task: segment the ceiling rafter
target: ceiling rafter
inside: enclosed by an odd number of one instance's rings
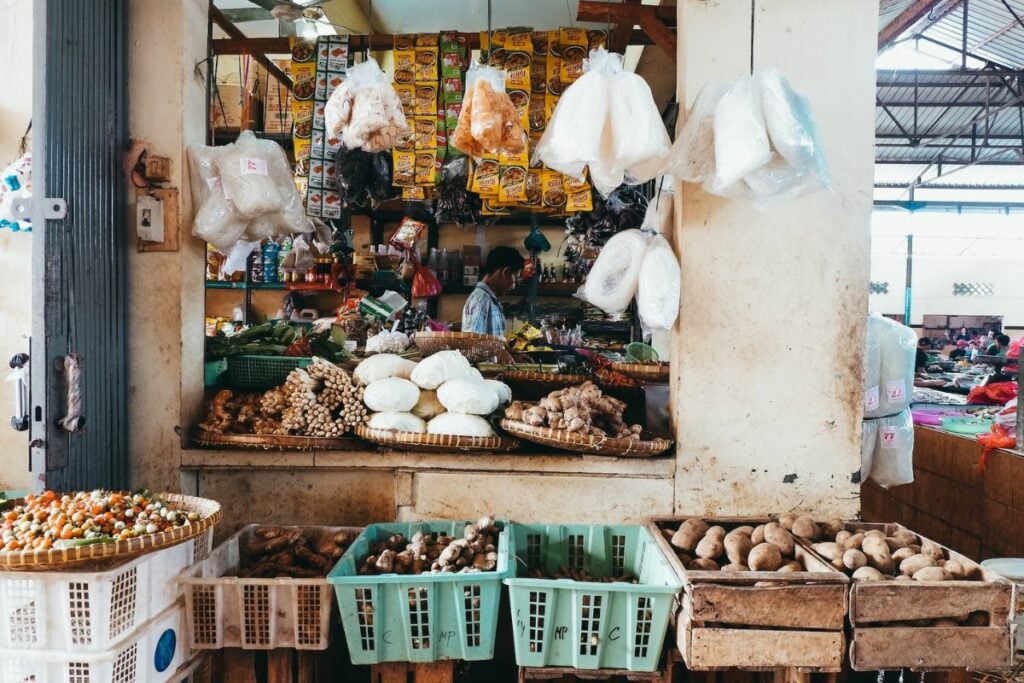
[[[925,17],[936,6],[943,0],[915,0],[910,6],[879,32],[878,41],[878,50],[880,53]]]

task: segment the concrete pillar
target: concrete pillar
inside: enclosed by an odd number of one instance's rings
[[[678,8],[679,40],[678,96],[687,109],[705,83],[750,73],[752,53],[754,68],[777,67],[810,102],[823,137],[834,189],[758,211],[747,204],[706,194],[696,185],[682,185],[676,220],[676,246],[683,263],[682,308],[673,360],[678,449],[675,506],[677,513],[741,515],[797,509],[851,516],[859,512],[859,448],[862,395],[862,354],[869,279],[869,225],[872,197],[877,0],[680,0]]]

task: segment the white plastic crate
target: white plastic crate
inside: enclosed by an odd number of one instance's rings
[[[72,652],[99,652],[113,649],[139,626],[171,605],[182,595],[175,577],[184,569],[209,555],[213,531],[211,527],[203,533],[185,542],[149,553],[102,571],[0,572],[0,649],[53,650]]]
[[[180,600],[135,630],[121,645],[100,653],[88,653],[51,650],[0,650],[0,683],[121,683],[164,683],[174,680],[189,663],[191,649],[185,635],[184,608]]]
[[[243,528],[216,548],[208,558],[184,571],[179,578],[184,588],[187,624],[191,646],[195,649],[217,649],[233,647],[248,649],[292,648],[302,650],[322,650],[328,647],[330,639],[331,616],[335,602],[333,589],[324,578],[242,578],[229,575],[237,572],[240,562],[240,547],[259,525],[250,525]],[[328,533],[348,532],[354,540],[363,529],[343,527],[304,527]],[[280,526],[281,530],[295,527]]]

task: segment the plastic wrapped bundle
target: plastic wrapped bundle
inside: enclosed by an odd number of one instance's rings
[[[864,359],[864,410],[866,415],[871,414],[878,409],[880,400],[880,388],[881,356],[879,336],[881,329],[881,324],[876,321],[873,316],[869,316],[867,326]]]
[[[616,184],[603,187],[594,185],[605,196],[623,182],[638,184],[652,180],[661,172],[672,143],[646,80],[634,72],[620,71],[610,80],[611,94],[609,101],[608,120],[613,151],[611,156],[599,160],[600,164],[610,169],[610,180]]]
[[[870,478],[885,489],[914,482],[913,461],[914,429],[911,411],[907,409],[895,415],[878,419],[878,432],[872,465]]]
[[[469,192],[466,187],[469,174],[468,158],[460,156],[446,161],[442,169],[442,180],[438,187],[434,213],[435,220],[439,223],[453,223],[462,227],[477,225],[481,202],[478,194]]]
[[[497,154],[500,150],[510,154],[520,154],[525,148],[526,136],[515,107],[504,87],[504,72],[493,67],[473,64],[466,75],[466,92],[456,128],[452,135],[452,146],[477,159],[485,153]]]
[[[793,90],[788,81],[776,69],[765,69],[755,76],[760,93],[765,124],[773,149],[795,172],[799,179],[793,186],[778,194],[793,195],[828,187],[830,180],[819,132],[812,118],[808,101]]]
[[[613,236],[603,247],[590,272],[580,292],[581,298],[615,318],[619,317],[628,307],[636,291],[641,268],[648,244],[648,236],[636,229],[621,232]]]
[[[713,126],[715,155],[715,175],[704,188],[710,192],[718,194],[740,181],[750,172],[769,162],[772,155],[764,120],[759,91],[752,76],[745,76],[738,79],[716,104]]]
[[[377,207],[380,203],[397,195],[391,181],[391,154],[387,152],[371,153],[358,149],[349,149],[342,144],[335,155],[336,185],[346,206]]]
[[[878,436],[878,422],[875,420],[864,420],[862,423],[861,456],[860,482],[864,482],[870,477],[874,459],[874,452],[876,447]]]
[[[869,319],[869,326],[874,326],[877,331],[880,356],[879,389],[880,393],[877,410],[865,411],[865,417],[870,418],[888,416],[901,412],[909,407],[912,393],[917,337],[913,330],[901,324],[873,313]]]
[[[246,231],[247,221],[239,215],[224,193],[217,165],[217,157],[233,145],[221,148],[193,145],[188,148],[188,154],[190,165],[192,195],[198,208],[192,224],[192,234],[226,253],[230,251]]]
[[[648,328],[668,330],[672,328],[678,315],[681,283],[681,273],[679,264],[674,253],[665,238],[657,234],[650,242],[641,265],[637,287],[637,308],[641,322]]]
[[[391,148],[410,134],[399,97],[386,74],[382,70],[373,58],[349,68],[345,80],[332,94],[325,107],[325,127],[329,134],[336,135],[340,132],[343,144],[350,149],[361,149],[367,152],[380,152]]]
[[[288,213],[301,205],[301,199],[295,186],[291,167],[282,148],[275,142],[257,139],[251,131],[243,131],[234,145],[228,146],[217,158],[217,166],[224,191],[242,218],[251,219],[267,213],[280,212]]]
[[[681,181],[701,184],[715,176],[714,118],[715,110],[719,102],[731,86],[731,82],[717,81],[706,84],[698,94],[672,147],[663,172],[669,174]]]

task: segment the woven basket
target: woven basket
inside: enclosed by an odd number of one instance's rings
[[[470,332],[436,331],[419,331],[413,337],[413,341],[424,357],[446,350],[458,350],[468,356],[483,356],[472,360],[485,360],[490,357],[496,356],[507,348],[507,341],[502,337]]]
[[[221,505],[215,501],[197,497],[160,492],[157,497],[175,505],[179,509],[200,514],[199,520],[183,527],[178,527],[154,534],[72,548],[53,548],[45,550],[24,550],[16,551],[0,550],[0,570],[15,571],[44,571],[70,569],[80,570],[87,566],[97,568],[119,562],[129,558],[181,543],[200,534],[217,523],[221,515]],[[23,498],[7,502],[3,509],[22,503]]]
[[[200,430],[195,433],[194,442],[200,446],[239,449],[272,450],[283,451],[293,450],[300,451],[323,450],[358,450],[365,449],[366,445],[363,440],[352,437],[329,438],[289,435],[244,434],[223,434]]]
[[[520,439],[559,449],[598,455],[621,457],[648,457],[660,455],[672,447],[672,441],[658,437],[646,440],[635,440],[587,435],[581,435],[547,427],[535,427],[522,422],[504,419],[500,422],[501,428]]]
[[[508,385],[516,398],[529,401],[536,401],[554,391],[572,386],[577,386],[593,378],[580,374],[570,374],[548,373],[536,371],[514,371],[500,373],[497,379]]]
[[[611,365],[611,369],[619,372],[641,382],[652,384],[667,384],[670,380],[670,366],[668,362],[645,363],[636,363],[614,362]]]
[[[449,453],[455,451],[469,452],[482,451],[495,451],[506,452],[518,449],[521,445],[518,440],[502,436],[488,437],[472,437],[456,435],[443,435],[375,429],[360,425],[354,432],[361,438],[379,445],[402,450],[422,452],[442,452]]]

